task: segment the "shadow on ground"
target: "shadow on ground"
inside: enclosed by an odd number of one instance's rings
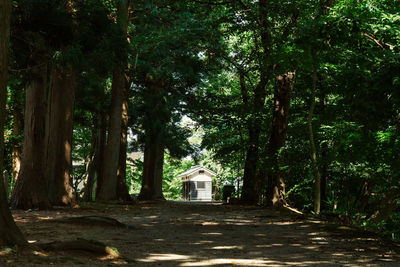
[[[104,257],[97,257],[89,253],[65,251],[56,254],[36,255],[33,260],[29,259],[31,264],[42,264],[72,265],[79,264],[94,265],[125,264],[129,266],[283,266],[400,266],[399,249],[396,245],[383,242],[373,234],[343,226],[329,224],[294,213],[278,211],[254,207],[231,206],[210,204],[191,204],[167,202],[163,203],[141,203],[133,205],[87,205],[80,209],[63,209],[51,211],[14,212],[14,217],[30,242],[48,242],[56,240],[66,240],[81,238],[100,241],[117,248],[124,258],[112,259]],[[57,223],[53,219],[83,215],[110,216],[131,227],[127,228],[104,227],[104,226]],[[23,264],[24,258],[7,257],[0,254],[0,262],[7,260],[9,264]]]

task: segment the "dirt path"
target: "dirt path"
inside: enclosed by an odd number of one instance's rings
[[[374,234],[306,218],[302,215],[288,212],[279,212],[261,208],[205,204],[189,204],[168,202],[155,204],[146,203],[131,205],[93,205],[75,209],[62,209],[51,211],[15,211],[14,216],[30,243],[39,243],[80,238],[100,241],[117,248],[124,258],[114,259],[94,255],[88,252],[68,251],[47,253],[23,254],[7,251],[0,251],[0,266],[43,266],[54,265],[75,266],[81,264],[88,266],[108,266],[112,264],[124,264],[128,266],[283,266],[287,265],[300,266],[400,266],[400,250],[398,246],[380,241]],[[127,228],[108,227],[83,224],[54,223],[53,219],[83,215],[109,216],[131,226]]]

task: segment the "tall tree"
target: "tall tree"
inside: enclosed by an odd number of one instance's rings
[[[128,95],[128,91],[131,87],[130,79],[126,79],[124,90],[124,97],[122,105],[122,119],[120,145],[119,158],[119,162],[117,174],[117,193],[118,199],[125,201],[132,201],[129,191],[126,178],[127,174],[127,156],[128,134]]]
[[[8,62],[10,27],[11,6],[12,2],[8,0],[0,0],[0,23],[2,26],[0,29],[0,173],[3,174],[4,148],[4,131],[5,109],[7,90]],[[27,242],[19,229],[16,225],[10,212],[3,182],[0,182],[0,246],[7,245],[18,245],[23,246],[27,245]]]
[[[105,149],[104,162],[103,161],[104,169],[101,186],[95,199],[100,201],[117,200],[118,173],[118,169],[120,152],[121,132],[125,86],[127,77],[126,71],[127,65],[127,56],[123,48],[113,71],[113,74],[109,123],[107,142]],[[117,22],[122,43],[126,43],[129,18],[129,9],[130,1],[126,0],[119,0],[117,8],[118,12],[117,17]]]
[[[262,114],[264,109],[265,101],[267,95],[266,88],[270,78],[272,69],[271,65],[272,47],[271,25],[267,22],[268,14],[268,0],[260,0],[258,3],[258,13],[256,19],[258,26],[256,39],[260,39],[261,41],[262,52],[260,53],[261,57],[259,64],[259,76],[257,84],[254,88],[253,96],[253,100],[251,104],[252,110],[250,119],[248,123],[248,129],[249,141],[244,170],[242,195],[241,200],[246,203],[253,204],[257,203],[263,187],[263,181],[257,181],[257,175],[258,165],[260,158],[259,152],[260,148],[259,142],[263,120]]]
[[[47,184],[45,178],[45,137],[46,103],[47,75],[47,65],[46,60],[42,58],[37,58],[30,63],[29,81],[26,87],[25,115],[24,120],[24,140],[21,167],[17,181],[11,199],[12,207],[25,209],[34,208],[49,208],[50,204],[48,200],[47,189]]]
[[[269,144],[268,145],[268,158],[271,163],[271,170],[268,179],[268,197],[267,201],[274,206],[280,205],[286,202],[284,198],[286,188],[283,169],[284,163],[283,151],[285,144],[288,125],[288,117],[292,90],[294,85],[295,73],[289,73],[277,77],[274,93],[274,104],[272,126]]]
[[[72,141],[73,121],[76,79],[75,71],[70,67],[54,66],[50,78],[50,87],[48,97],[46,132],[46,178],[48,181],[49,189],[48,187],[49,200],[52,205],[72,205],[75,201],[70,182],[71,178],[70,174],[72,167]]]
[[[164,144],[166,136],[166,129],[168,121],[168,112],[166,109],[166,103],[163,103],[163,96],[165,96],[165,89],[162,83],[149,82],[147,86],[148,88],[144,98],[146,104],[144,120],[145,120],[145,128],[144,161],[142,183],[141,190],[138,198],[142,200],[163,200],[164,198],[162,191],[163,166],[165,145]]]

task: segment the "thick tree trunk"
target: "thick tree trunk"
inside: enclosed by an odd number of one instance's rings
[[[21,98],[22,90],[12,90],[11,95],[13,106],[13,135],[14,137],[12,145],[12,170],[11,191],[12,191],[19,173],[21,164],[22,145],[21,138],[23,131],[23,102]]]
[[[257,166],[259,159],[259,137],[261,129],[261,125],[257,124],[253,124],[253,125],[249,130],[249,145],[247,150],[244,171],[243,183],[242,192],[241,202],[248,204],[255,204],[258,202],[257,187],[256,177],[257,171]]]
[[[108,134],[107,143],[105,150],[104,161],[103,163],[104,167],[104,171],[102,180],[102,184],[98,191],[97,200],[102,201],[117,200],[118,168],[119,163],[121,131],[122,115],[122,108],[124,97],[124,90],[126,83],[126,78],[125,73],[126,65],[125,60],[121,60],[116,66],[113,72],[112,93]],[[118,10],[118,23],[120,27],[123,39],[127,37],[127,32],[129,12],[129,1],[119,1]]]
[[[164,144],[165,133],[168,120],[168,116],[163,109],[165,103],[163,99],[163,89],[165,85],[164,81],[158,82],[153,82],[148,83],[148,91],[145,100],[147,107],[145,120],[148,122],[145,127],[145,141],[144,164],[142,183],[141,190],[138,199],[141,200],[164,200],[162,190],[163,166],[165,145]]]
[[[253,109],[252,116],[249,120],[248,124],[249,142],[246,154],[246,159],[245,161],[241,202],[245,204],[257,204],[262,191],[263,186],[260,180],[257,179],[257,175],[259,159],[259,140],[263,121],[262,116],[266,94],[265,89],[267,81],[266,73],[262,73],[260,79],[259,83],[255,89],[252,103],[252,107],[248,107]],[[241,74],[240,78],[242,99],[244,104],[248,106],[249,100],[248,102],[249,97],[244,84],[243,76]]]
[[[164,150],[164,146],[159,144],[155,139],[147,141],[145,145],[143,174],[141,190],[138,199],[141,200],[163,200],[165,199],[162,192],[162,178],[163,168]]]
[[[314,137],[312,122],[315,106],[315,98],[316,88],[317,76],[316,67],[314,63],[313,70],[312,78],[311,97],[311,102],[308,116],[307,121],[309,134],[310,148],[310,154],[312,171],[314,178],[313,186],[314,196],[313,202],[314,212],[317,214],[319,214],[321,210],[321,175],[318,167],[317,156],[317,152]]]
[[[277,77],[274,92],[274,106],[272,126],[268,150],[269,160],[272,166],[270,174],[268,176],[268,189],[267,202],[271,205],[278,206],[286,203],[284,195],[285,193],[284,171],[282,169],[284,165],[283,149],[285,144],[288,124],[288,115],[290,104],[291,93],[293,89],[295,74],[293,71]]]
[[[119,160],[119,156],[121,133],[122,112],[123,94],[124,78],[123,69],[117,67],[114,71],[112,90],[112,96],[107,143],[105,149],[104,159],[103,163],[104,167],[103,172],[102,184],[99,189],[99,193],[96,200],[102,201],[117,200],[117,180]]]
[[[268,13],[268,0],[260,0],[258,3],[258,20],[261,43],[263,50],[262,58],[260,60],[260,68],[259,66],[260,75],[259,82],[254,90],[252,102],[248,108],[252,110],[252,118],[250,118],[248,125],[249,139],[244,170],[241,202],[247,204],[255,204],[259,202],[263,189],[264,181],[257,178],[259,159],[259,139],[263,122],[263,111],[265,102],[266,94],[265,88],[268,82],[269,76],[269,71],[272,69],[269,61],[271,56],[272,40],[270,26],[267,21]],[[243,103],[250,102],[244,98],[249,98],[248,94],[243,94],[244,90],[243,91],[244,80],[242,75],[240,81],[242,92]]]
[[[165,200],[163,193],[162,187],[163,181],[163,172],[164,160],[165,146],[161,143],[157,148],[155,158],[155,166],[154,171],[155,169],[154,177],[154,181],[155,193],[154,198],[157,200]]]
[[[118,173],[117,180],[118,178],[117,187],[117,195],[119,200],[126,201],[132,201],[126,181],[127,153],[127,146],[128,124],[128,96],[127,91],[129,88],[130,84],[128,81],[125,87],[124,94],[124,98],[122,108],[122,120],[121,131],[119,160]]]
[[[12,206],[16,208],[27,209],[36,208],[45,209],[50,207],[47,191],[47,182],[45,179],[45,130],[46,108],[47,71],[47,65],[40,62],[31,67],[30,77],[26,89],[25,118],[24,119],[24,140],[21,167],[20,172],[11,199]]]
[[[11,0],[0,0],[0,78],[0,174],[3,173],[4,149],[4,133],[5,111],[6,98],[7,91],[8,65],[9,37],[10,31]],[[23,246],[27,245],[27,242],[19,229],[16,225],[9,209],[4,184],[0,181],[0,246],[8,245],[11,246],[16,245]]]
[[[73,119],[75,95],[76,75],[70,66],[65,68],[57,66],[52,70],[51,77],[51,85],[48,99],[48,108],[47,112],[48,116],[46,132],[46,177],[48,184],[48,188],[49,200],[52,205],[71,205],[75,203],[75,198],[72,187],[70,183],[71,178],[70,173],[72,166],[72,158],[71,149],[73,126]]]

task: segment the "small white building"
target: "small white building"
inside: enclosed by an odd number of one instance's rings
[[[179,175],[178,178],[181,178],[183,184],[182,191],[182,196],[184,200],[193,201],[212,201],[212,180],[216,175],[214,172],[202,166],[198,165],[193,167],[189,170]]]

